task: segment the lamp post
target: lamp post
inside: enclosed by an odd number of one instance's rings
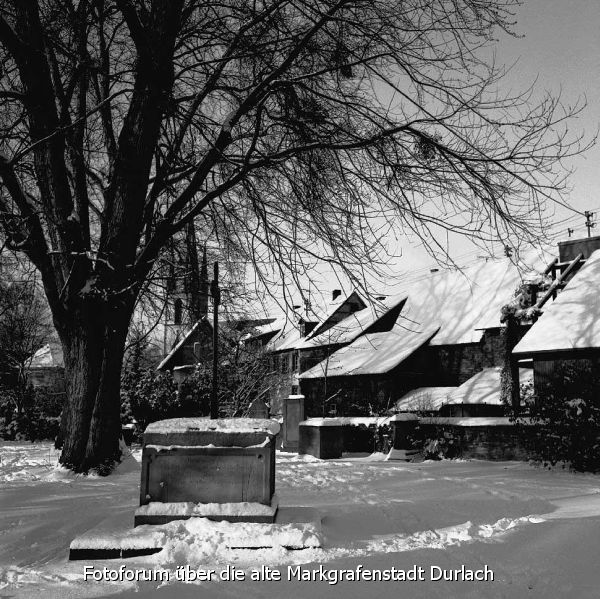
[[[220,303],[220,289],[218,283],[219,271],[218,262],[215,262],[213,279],[211,283],[211,295],[213,299],[213,363],[212,384],[210,406],[210,419],[216,419],[219,417],[218,393],[218,307]]]

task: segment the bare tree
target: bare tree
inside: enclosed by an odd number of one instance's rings
[[[221,0],[3,0],[0,4],[0,132],[1,219],[8,246],[25,252],[40,272],[64,352],[68,394],[67,436],[60,462],[77,471],[108,467],[119,458],[119,377],[128,327],[137,296],[167,241],[193,219],[203,219],[214,240],[262,268],[263,279],[297,280],[307,262],[318,259],[342,266],[356,281],[364,264],[375,264],[385,256],[387,234],[411,230],[436,247],[428,228],[435,225],[486,237],[493,231],[530,237],[541,231],[540,206],[559,192],[563,182],[560,160],[582,149],[579,140],[566,137],[565,112],[557,100],[546,96],[536,105],[532,92],[503,96],[499,86],[502,74],[490,58],[489,44],[497,32],[510,34],[513,0],[403,0]]]

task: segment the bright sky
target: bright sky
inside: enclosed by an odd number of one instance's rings
[[[514,65],[505,80],[506,88],[514,90],[524,90],[534,83],[540,94],[547,90],[554,95],[560,94],[564,106],[573,106],[580,102],[588,103],[585,111],[569,125],[572,133],[582,133],[591,139],[600,126],[600,0],[524,0],[517,13],[515,31],[520,37],[503,36],[498,40],[496,57],[499,64]],[[594,218],[600,217],[600,146],[595,146],[584,154],[572,159],[570,166],[574,172],[570,180],[571,191],[565,198],[566,202],[579,212],[590,210],[596,213]],[[573,237],[587,236],[584,216],[557,205],[552,221],[557,223],[553,231],[557,239],[567,238],[567,228],[574,228]],[[418,247],[404,244],[402,249],[405,257],[397,263],[402,271],[434,264]],[[461,261],[482,253],[473,249],[466,239],[453,239],[450,246],[450,255]],[[600,222],[593,234],[600,234]]]
[[[574,106],[580,101],[587,101],[586,110],[569,126],[573,133],[583,133],[591,140],[600,125],[600,0],[524,0],[517,12],[515,30],[521,37],[502,36],[497,43],[497,63],[509,65],[516,63],[505,80],[506,86],[516,91],[526,89],[535,81],[535,86],[541,93],[547,90],[555,94],[561,93],[564,106]],[[576,211],[592,210],[599,223],[593,234],[600,234],[600,144],[582,155],[573,159],[570,166],[575,171],[570,180],[571,192],[565,199]],[[417,276],[426,272],[436,264],[416,241],[401,242],[402,256],[392,268],[399,275]],[[556,223],[553,242],[567,237],[567,227],[574,228],[574,238],[587,235],[584,216],[557,205],[553,219]],[[449,254],[461,265],[483,253],[466,240],[459,238],[450,240]],[[310,285],[311,294],[329,296],[330,290],[340,286],[330,274],[319,276],[320,281]],[[379,292],[393,292],[393,288],[383,287]]]
[[[537,87],[557,93],[561,91],[564,105],[574,105],[580,97],[587,99],[587,108],[579,119],[573,122],[574,129],[583,131],[592,136],[600,124],[600,2],[596,0],[525,0],[517,15],[517,30],[525,37],[518,39],[510,39],[500,44],[498,58],[508,64],[519,60],[510,78],[517,85],[526,85],[537,78]],[[573,188],[569,199],[571,204],[579,210],[600,210],[600,169],[600,146],[596,146],[585,154],[572,161],[575,171],[571,183]],[[586,234],[583,217],[579,217],[567,226],[575,228],[577,234]],[[561,212],[560,217],[571,216],[566,212]]]

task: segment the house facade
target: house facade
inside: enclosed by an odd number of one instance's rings
[[[503,306],[513,301],[518,290],[536,288],[546,263],[535,254],[518,264],[512,259],[480,261],[460,270],[436,271],[407,284],[398,294],[375,301],[363,299],[334,323],[326,319],[340,306],[357,296],[356,292],[337,300],[338,304],[304,335],[301,326],[291,326],[275,335],[265,347],[271,353],[272,366],[271,405],[274,413],[279,413],[287,395],[300,393],[305,396],[306,416],[355,416],[386,412],[410,391],[423,387],[458,387],[486,369],[502,367],[509,355],[504,325],[500,320]],[[521,317],[516,331],[517,341],[531,328],[532,321]],[[526,299],[531,304],[538,297],[534,294]]]
[[[522,364],[528,362],[533,364],[535,393],[540,401],[552,395],[565,384],[565,377],[569,379],[571,387],[593,385],[596,396],[600,397],[600,284],[600,236],[576,240],[571,240],[559,244],[559,256],[554,265],[559,274],[565,272],[576,260],[578,266],[557,292],[556,299],[543,307],[541,315],[513,351],[515,363]]]

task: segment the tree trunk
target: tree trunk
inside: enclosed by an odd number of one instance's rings
[[[108,474],[120,458],[119,438],[121,433],[120,414],[120,377],[125,344],[131,311],[123,307],[92,310],[89,306],[77,312],[69,323],[63,323],[59,330],[64,352],[67,395],[63,449],[59,460],[62,465],[76,472],[86,472],[94,470],[101,474]]]

